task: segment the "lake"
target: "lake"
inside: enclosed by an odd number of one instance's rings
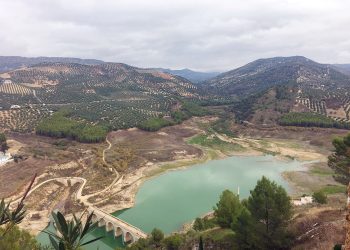
[[[212,210],[214,205],[218,202],[219,197],[223,190],[229,189],[236,193],[239,186],[240,194],[240,198],[248,198],[250,190],[254,188],[258,179],[260,179],[263,175],[283,186],[290,192],[290,188],[287,182],[282,178],[281,173],[285,171],[303,170],[303,163],[295,160],[285,162],[276,159],[270,155],[264,156],[234,156],[223,159],[210,161],[192,166],[185,169],[181,169],[170,171],[145,181],[139,190],[136,196],[136,203],[134,207],[123,211],[114,213],[118,217],[148,233],[155,227],[160,229],[167,234],[181,229],[182,225],[189,222],[202,215]],[[96,249],[98,245],[103,249],[109,250],[121,245],[121,240],[114,241],[111,236],[107,236],[104,240],[85,249]],[[100,228],[96,234],[103,234],[104,230]]]

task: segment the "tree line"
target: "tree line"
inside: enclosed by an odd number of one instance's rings
[[[332,128],[349,129],[350,129],[350,124],[345,122],[339,122],[332,119],[323,115],[318,114],[314,113],[305,112],[299,113],[296,112],[293,112],[282,115],[279,120],[279,124],[283,126],[291,126],[312,127]]]

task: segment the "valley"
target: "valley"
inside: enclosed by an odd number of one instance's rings
[[[258,59],[237,69],[195,83],[169,71],[139,68],[120,63],[107,63],[95,60],[65,59],[28,59],[25,65],[10,61],[0,75],[0,129],[6,136],[12,160],[0,166],[0,196],[9,201],[19,201],[32,177],[37,174],[32,190],[26,199],[26,216],[19,226],[44,241],[41,233],[49,224],[51,211],[61,211],[69,218],[92,207],[107,214],[112,214],[148,234],[157,226],[171,237],[177,231],[193,245],[193,240],[205,234],[198,232],[191,236],[193,220],[206,214],[213,216],[211,209],[221,192],[226,189],[235,190],[239,185],[242,198],[249,198],[249,192],[262,175],[266,175],[286,189],[293,201],[318,192],[326,194],[329,202],[325,204],[314,203],[293,207],[294,213],[290,226],[297,237],[293,244],[293,249],[332,247],[335,241],[344,242],[343,226],[345,219],[346,186],[334,179],[338,174],[328,166],[328,158],[334,151],[333,140],[347,135],[350,128],[349,111],[350,77],[335,67],[325,64],[320,64],[303,57]],[[97,241],[109,250],[125,246],[100,227],[98,233],[109,235],[105,241]],[[324,223],[331,224],[332,232],[325,238],[319,233],[308,235],[309,230],[324,231]],[[156,212],[161,217],[150,222],[146,211]],[[217,237],[224,237],[228,231],[215,227]],[[201,192],[208,195],[197,203],[193,202]],[[172,217],[173,207],[178,207],[180,215]],[[168,206],[159,206],[164,200]]]

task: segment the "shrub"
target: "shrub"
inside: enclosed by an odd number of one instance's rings
[[[156,228],[154,228],[151,233],[152,241],[155,243],[160,243],[164,238],[164,234],[160,229]]]
[[[7,233],[3,236],[1,236],[0,243],[0,249],[3,250],[39,250],[39,247],[36,241],[27,231],[21,230],[16,226],[7,231]],[[3,233],[5,229],[1,228],[0,229],[0,235],[3,235]]]
[[[315,202],[319,203],[320,204],[326,204],[327,202],[327,197],[325,193],[321,191],[317,191],[319,192],[314,192],[313,196],[312,196]]]

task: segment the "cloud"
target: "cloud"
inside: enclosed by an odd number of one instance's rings
[[[226,0],[117,0],[62,0],[58,1],[36,0],[1,0],[0,5],[0,55],[42,56],[66,56],[101,59],[107,61],[122,62],[141,67],[159,67],[182,68],[186,67],[199,70],[228,70],[261,57],[303,55],[320,62],[328,63],[350,63],[350,39],[349,32],[350,16],[348,12],[350,5],[349,0]]]

